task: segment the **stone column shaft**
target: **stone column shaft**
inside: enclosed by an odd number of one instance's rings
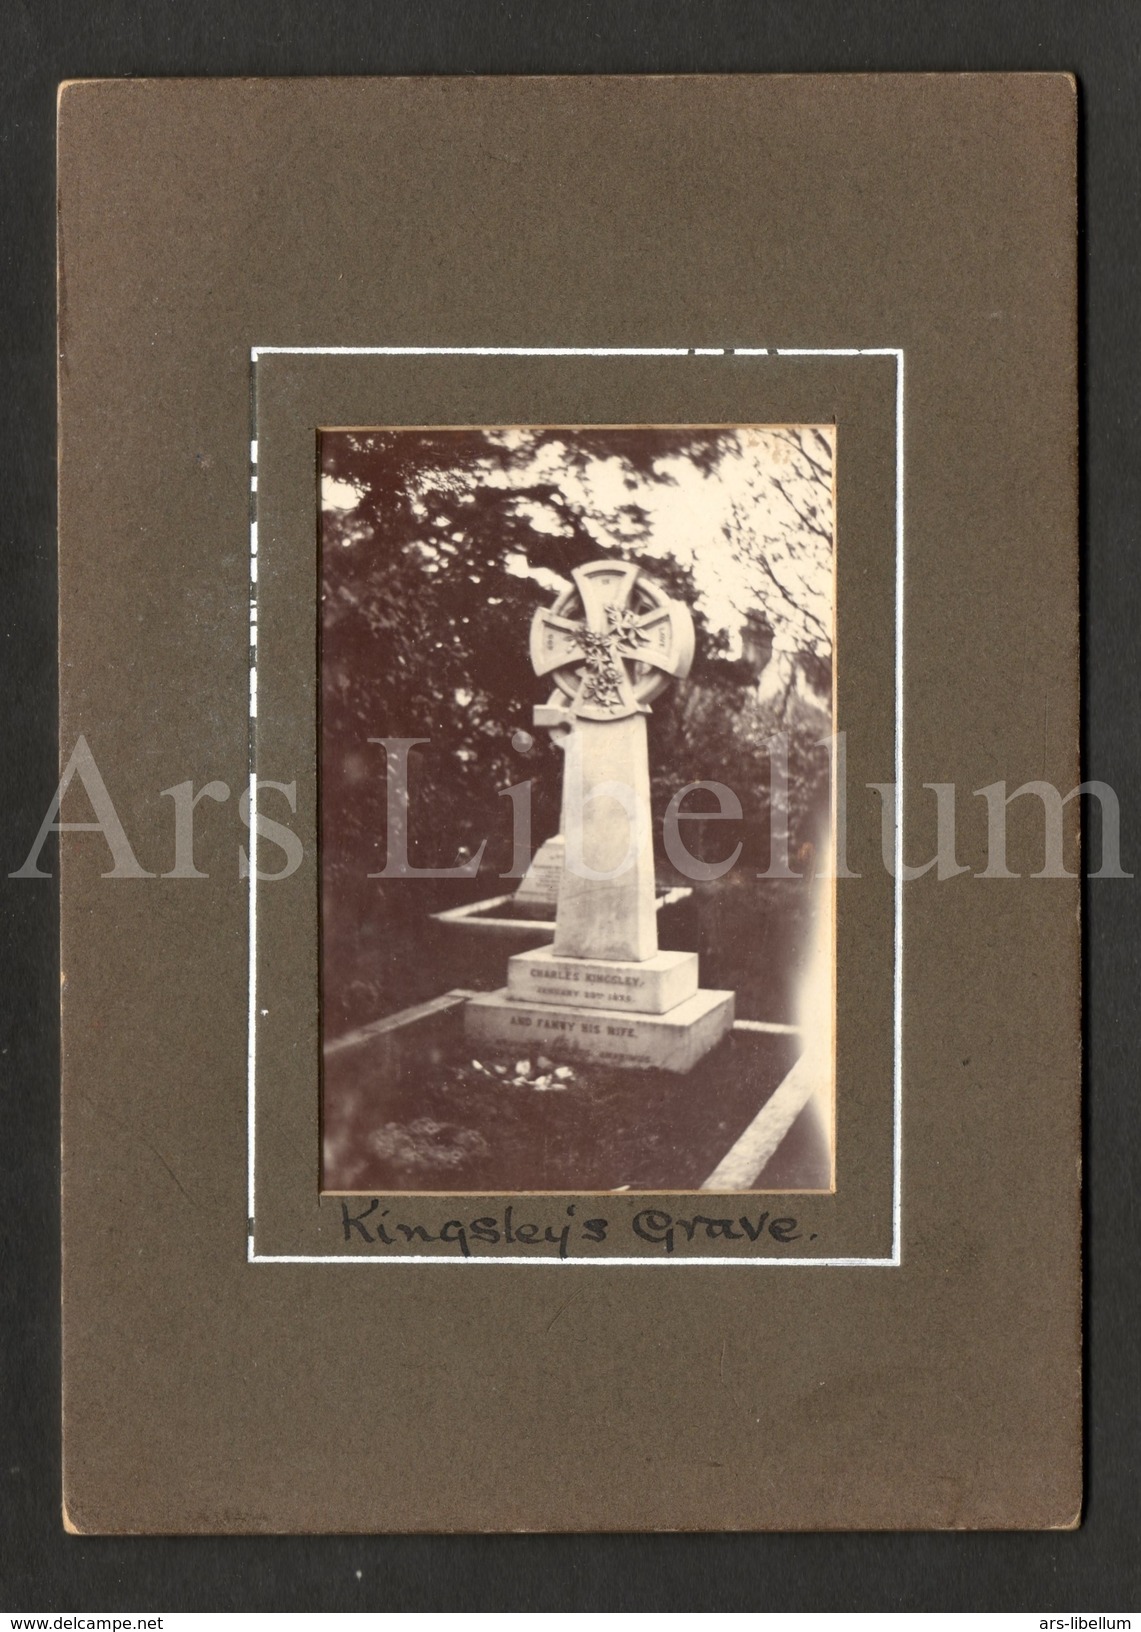
[[[610,721],[577,720],[567,742],[563,807],[566,861],[559,897],[554,952],[560,956],[642,962],[658,952],[646,716],[641,713]]]

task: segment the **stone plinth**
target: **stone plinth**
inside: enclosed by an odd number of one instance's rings
[[[669,1011],[698,992],[698,954],[688,952],[661,952],[642,962],[560,957],[550,946],[514,955],[508,962],[508,995],[526,1002],[577,1006],[658,1015]]]
[[[471,1044],[529,1056],[539,1052],[559,1061],[593,1062],[601,1065],[660,1069],[680,1073],[687,1072],[729,1032],[734,1018],[734,994],[728,991],[700,990],[664,1014],[618,1013],[578,1006],[528,1002],[510,997],[506,990],[472,997],[464,1009],[465,1031]]]

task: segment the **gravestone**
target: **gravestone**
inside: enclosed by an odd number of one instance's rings
[[[550,921],[555,919],[565,858],[565,840],[561,831],[545,841],[536,852],[512,899],[512,909],[519,917]]]
[[[556,1058],[687,1071],[726,1034],[733,1022],[734,993],[700,989],[696,953],[658,951],[647,729],[650,704],[674,679],[684,679],[693,660],[694,634],[690,612],[633,564],[606,559],[574,570],[572,587],[533,618],[530,648],[533,669],[556,683],[553,698],[535,710],[535,724],[558,732],[565,752],[563,803],[563,868],[558,890],[555,944],[510,958],[506,988],[472,998],[465,1008],[465,1031],[471,1042],[523,1054],[537,1052]]]

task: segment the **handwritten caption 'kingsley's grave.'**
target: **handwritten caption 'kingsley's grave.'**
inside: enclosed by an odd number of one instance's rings
[[[801,1240],[814,1241],[817,1234],[805,1231],[797,1218],[763,1211],[727,1216],[700,1214],[678,1216],[659,1208],[647,1208],[617,1224],[604,1217],[580,1218],[576,1204],[567,1205],[564,1217],[553,1223],[523,1219],[512,1203],[500,1213],[464,1220],[452,1218],[436,1229],[397,1218],[376,1197],[366,1203],[360,1198],[340,1201],[344,1242],[382,1248],[414,1248],[442,1244],[466,1258],[478,1255],[481,1247],[519,1247],[544,1252],[554,1248],[562,1259],[605,1244],[618,1245],[624,1233],[652,1245],[668,1256],[687,1244],[716,1243],[720,1249],[731,1243],[789,1245]]]

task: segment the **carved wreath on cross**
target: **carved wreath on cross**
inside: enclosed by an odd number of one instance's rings
[[[536,674],[550,675],[569,705],[567,712],[584,719],[611,720],[649,711],[649,705],[672,680],[686,677],[694,654],[694,630],[689,608],[673,599],[634,563],[603,559],[573,571],[573,585],[560,595],[551,609],[539,609],[532,620],[530,651]]]

